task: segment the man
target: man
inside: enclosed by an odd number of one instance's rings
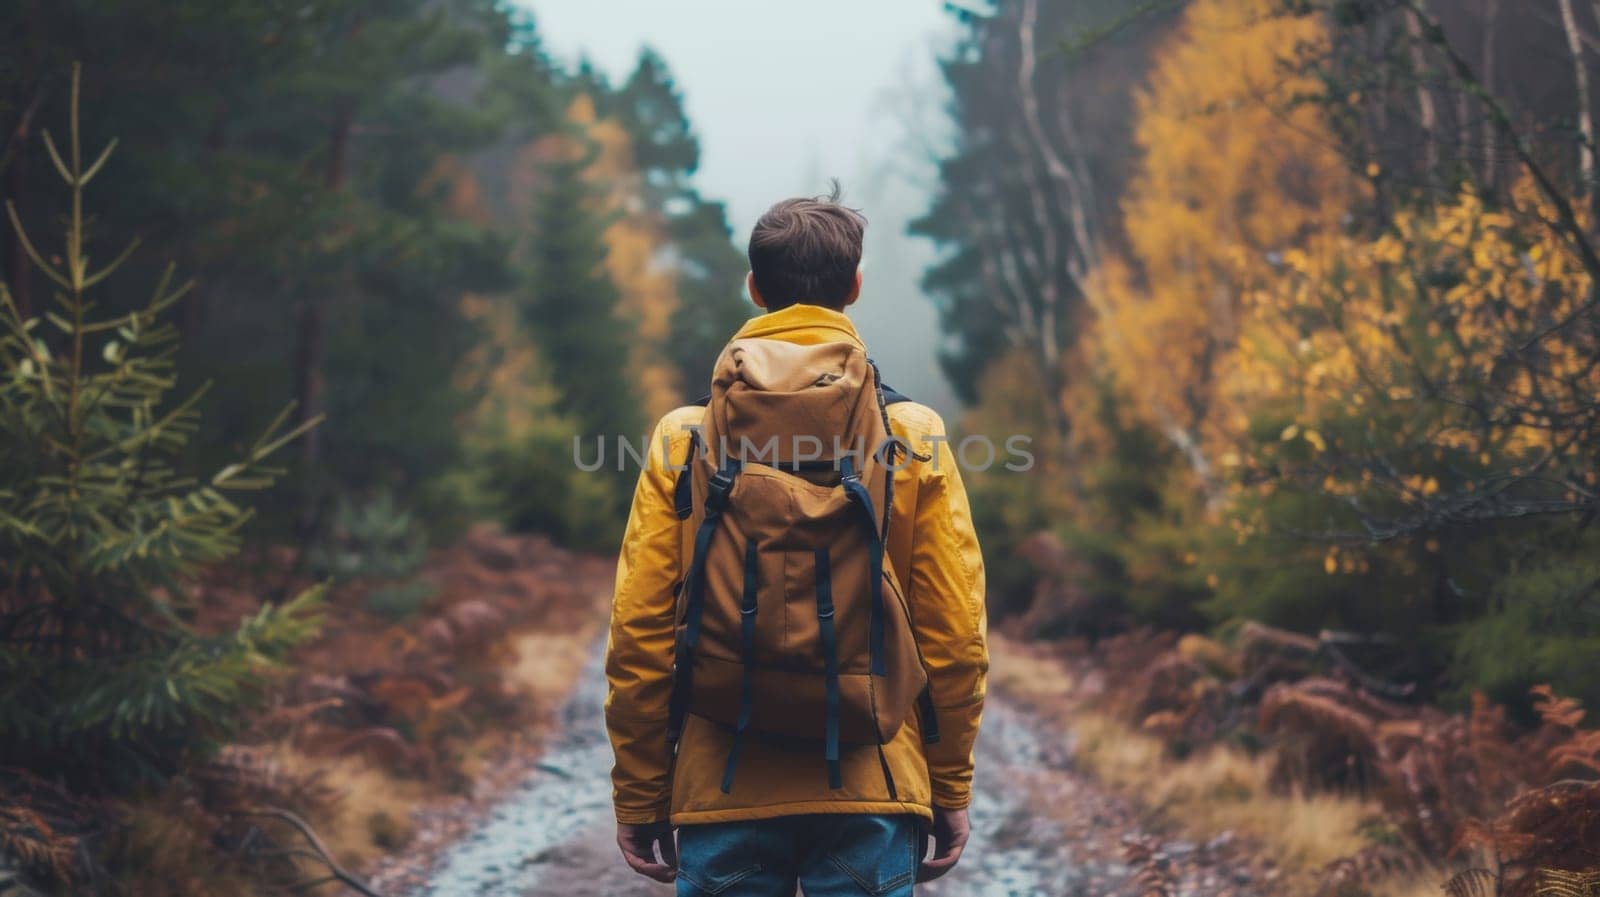
[[[891,594],[904,594],[904,623],[922,659],[912,687],[922,688],[921,713],[893,714],[877,739],[840,739],[835,644],[864,644],[867,636],[833,632],[835,601],[844,631],[847,601],[865,602],[866,590],[826,589],[823,550],[802,583],[817,583],[816,616],[787,611],[796,626],[825,629],[830,696],[826,760],[818,740],[797,741],[744,731],[753,712],[748,672],[740,712],[706,713],[687,672],[699,669],[686,628],[707,574],[696,567],[695,524],[713,515],[704,475],[679,488],[695,462],[715,469],[717,450],[697,442],[734,380],[747,375],[762,351],[784,356],[783,344],[865,357],[865,348],[844,310],[860,296],[864,219],[833,196],[780,201],[764,214],[750,235],[748,294],[767,313],[746,323],[720,361],[710,407],[690,406],[670,412],[658,425],[634,497],[620,556],[608,643],[606,720],[616,759],[613,780],[619,847],[632,869],[659,882],[677,882],[677,894],[793,897],[798,883],[808,897],[860,894],[909,896],[913,883],[939,878],[957,864],[967,839],[973,750],[986,689],[987,656],[983,566],[966,494],[939,415],[919,403],[886,400],[879,382],[871,418],[881,415],[901,450],[878,474],[885,537],[865,528],[878,553],[874,572],[890,589],[871,606],[901,609]],[[796,600],[764,593],[771,570],[812,563],[808,552],[765,561],[753,535],[749,544],[745,644],[750,648],[759,603],[761,626],[775,626],[768,601]],[[805,699],[767,692],[754,695],[755,716],[779,721],[788,708],[803,717]],[[713,519],[704,542],[713,546],[733,540]],[[860,529],[829,526],[825,538],[859,538]],[[855,482],[856,494],[873,522],[872,497]],[[732,626],[739,626],[738,594],[733,594]],[[832,385],[840,374],[818,376],[818,387]],[[881,676],[870,680],[881,695],[889,682]],[[873,639],[879,639],[880,619],[874,609]],[[764,669],[758,652],[747,668]]]

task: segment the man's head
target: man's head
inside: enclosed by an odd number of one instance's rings
[[[747,282],[752,299],[760,306],[772,312],[801,302],[841,310],[858,299],[860,288],[859,268],[866,220],[858,211],[839,204],[840,190],[836,181],[829,196],[787,199],[774,204],[759,220],[752,231],[748,251],[750,270]]]

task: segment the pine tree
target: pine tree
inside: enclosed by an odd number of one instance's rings
[[[643,174],[651,213],[661,219],[674,250],[679,308],[674,312],[669,351],[689,399],[704,393],[716,355],[753,308],[742,297],[742,284],[747,262],[731,240],[724,204],[704,199],[691,183],[699,162],[700,147],[668,65],[660,55],[648,48],[642,51],[634,72],[607,103],[634,138],[634,156]]]
[[[78,781],[112,786],[170,773],[225,738],[245,706],[261,692],[265,671],[318,625],[319,589],[306,590],[278,606],[267,603],[232,630],[213,633],[199,626],[192,590],[196,574],[239,549],[239,532],[252,513],[229,495],[270,485],[276,472],[261,462],[318,421],[285,430],[286,409],[238,461],[203,479],[176,469],[177,457],[197,428],[201,389],[173,403],[177,330],[162,318],[187,291],[167,270],[148,300],[129,312],[103,312],[89,296],[134,252],[137,241],[104,267],[90,267],[83,189],[104,171],[115,141],[86,167],[80,150],[78,73],[74,67],[68,149],[64,157],[45,131],[48,155],[69,191],[63,248],[46,258],[8,203],[8,218],[38,273],[54,287],[53,307],[41,317],[24,318],[9,293],[0,291],[0,756],[7,762]]]
[[[679,253],[677,288],[681,304],[674,316],[670,349],[689,398],[706,394],[716,355],[755,309],[744,297],[742,283],[748,265],[745,256],[732,243],[724,204],[704,199],[695,191],[687,193],[688,208],[668,220],[668,231]]]
[[[604,220],[596,211],[592,188],[582,177],[588,159],[558,162],[551,167],[549,182],[535,209],[535,234],[528,290],[531,300],[525,308],[529,324],[539,337],[539,347],[561,396],[557,409],[573,418],[587,438],[633,436],[641,429],[635,392],[627,381],[625,366],[629,336],[628,322],[615,315],[620,295],[605,270]]]
[[[688,179],[698,167],[700,149],[667,63],[658,53],[647,47],[641,51],[635,70],[611,99],[618,117],[635,139],[635,158],[651,188],[662,195],[656,200],[656,205],[688,191]]]

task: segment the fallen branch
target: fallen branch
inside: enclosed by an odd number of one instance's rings
[[[1239,638],[1240,649],[1257,659],[1239,694],[1259,686],[1273,670],[1273,662],[1312,664],[1318,660],[1325,660],[1363,689],[1386,698],[1405,699],[1415,697],[1416,683],[1393,683],[1366,672],[1345,652],[1343,645],[1393,644],[1389,637],[1325,630],[1313,637],[1251,621],[1242,628]]]
[[[271,807],[260,807],[241,811],[239,815],[275,818],[290,825],[306,840],[314,857],[327,867],[330,873],[328,877],[316,880],[316,885],[336,880],[366,897],[385,897],[344,869],[334,858],[311,826],[297,815],[287,810]],[[309,882],[291,888],[311,886]]]
[[[1330,660],[1333,665],[1367,691],[1392,699],[1404,699],[1414,697],[1417,683],[1393,683],[1365,672],[1340,648],[1341,644],[1389,644],[1393,640],[1381,637],[1366,637],[1324,630],[1319,637],[1320,654]]]

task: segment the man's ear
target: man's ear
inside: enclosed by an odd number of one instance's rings
[[[858,268],[854,276],[854,284],[844,303],[845,308],[852,305],[858,300],[862,289],[863,277],[861,270]]]
[[[758,307],[763,309],[767,309],[767,303],[757,287],[753,272],[747,272],[745,284],[749,295],[753,303]]]

